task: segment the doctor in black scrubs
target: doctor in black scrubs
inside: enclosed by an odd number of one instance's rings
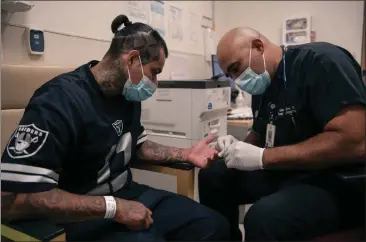
[[[228,76],[234,79],[239,88],[252,95],[252,106],[254,121],[251,131],[244,142],[237,140],[230,135],[218,138],[217,148],[225,162],[218,162],[212,167],[201,170],[199,174],[200,203],[218,211],[230,220],[231,228],[231,239],[241,240],[242,236],[238,228],[238,205],[254,203],[245,216],[244,223],[246,241],[287,240],[307,240],[339,229],[361,225],[364,221],[364,181],[360,179],[346,180],[347,174],[354,174],[364,169],[365,159],[365,117],[366,93],[360,66],[348,51],[333,44],[321,42],[283,47],[270,42],[267,38],[255,30],[247,28],[237,28],[230,31],[221,39],[217,48],[217,54],[219,65]]]

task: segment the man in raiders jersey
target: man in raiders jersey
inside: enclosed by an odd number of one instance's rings
[[[176,161],[188,162],[198,167],[204,167],[217,156],[217,151],[207,145],[215,138],[210,136],[188,149],[183,149],[164,146],[147,140],[145,131],[140,122],[141,102],[152,96],[157,86],[157,76],[162,70],[168,54],[166,43],[158,33],[148,25],[141,23],[131,23],[126,16],[120,15],[113,21],[111,26],[114,36],[109,50],[101,61],[92,61],[71,72],[58,76],[46,83],[35,92],[28,105],[18,127],[14,132],[3,154],[1,166],[2,174],[2,219],[46,218],[51,221],[65,224],[67,240],[122,241],[211,240],[229,240],[229,225],[225,218],[218,213],[185,197],[132,182],[129,164],[136,158],[153,163]]]

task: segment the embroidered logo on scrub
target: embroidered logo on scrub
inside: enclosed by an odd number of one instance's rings
[[[123,128],[123,124],[122,120],[116,120],[112,125],[116,131],[118,136],[120,136],[122,134]]]

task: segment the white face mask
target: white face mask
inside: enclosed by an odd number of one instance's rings
[[[123,92],[123,96],[127,99],[125,100],[134,101],[140,101],[138,102],[144,101],[151,97],[154,93],[156,91],[157,87],[147,76],[145,76],[143,71],[142,64],[140,56],[139,57],[140,64],[141,66],[142,78],[138,84],[136,85],[132,83],[130,74],[128,66],[127,67],[128,74],[128,78],[124,86]]]
[[[269,85],[271,80],[268,72],[266,69],[266,67],[264,54],[263,52],[264,70],[265,70],[263,73],[259,74],[255,73],[250,67],[251,63],[251,56],[252,46],[250,46],[249,61],[249,66],[235,81],[235,82],[240,89],[252,95],[259,95],[264,93],[266,89]]]

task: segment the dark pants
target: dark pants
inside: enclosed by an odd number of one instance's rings
[[[351,227],[364,222],[365,190],[363,181],[355,183],[347,183],[330,173],[311,173],[288,171],[268,171],[262,170],[249,172],[226,168],[224,162],[216,162],[211,168],[201,169],[199,175],[199,191],[201,204],[205,205],[219,212],[229,220],[230,226],[231,239],[238,241],[243,239],[238,227],[239,215],[238,205],[254,203],[245,216],[244,223],[246,241],[291,240],[308,240],[341,228]]]
[[[165,191],[155,189],[135,183],[131,183],[128,187],[123,189],[113,196],[128,200],[134,200],[142,203],[152,211],[153,224],[148,230],[136,231],[129,231],[126,227],[111,220],[97,220],[71,224],[66,227],[67,241],[74,241],[134,241],[138,242],[163,241],[220,241],[229,240],[229,225],[226,219],[218,213],[186,197]]]

